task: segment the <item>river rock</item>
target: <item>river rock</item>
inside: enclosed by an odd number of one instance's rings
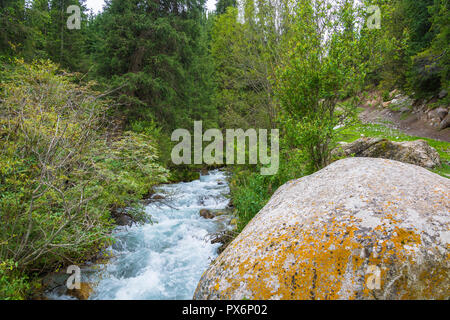
[[[122,226],[130,226],[134,223],[134,219],[128,214],[127,214],[125,210],[121,209],[117,209],[119,210],[113,210],[111,214],[117,225]]]
[[[216,217],[229,215],[230,214],[230,210],[225,208],[226,209],[215,209],[209,211]]]
[[[332,151],[332,155],[340,157],[347,157],[352,155],[359,157],[381,158],[395,160],[420,166],[427,168],[433,168],[441,165],[439,153],[424,140],[407,141],[403,142],[393,142],[386,139],[378,138],[361,138],[351,143],[344,144]]]
[[[88,300],[93,291],[93,288],[91,284],[90,283],[82,282],[84,283],[80,283],[80,289],[68,289],[67,291],[67,295],[72,296],[80,300]]]
[[[312,175],[288,182],[277,190],[268,203],[250,222],[241,233],[212,264],[202,276],[194,295],[195,299],[429,299],[448,299],[449,278],[450,210],[450,181],[423,168],[391,160],[364,158],[348,158],[334,163]]]
[[[201,209],[199,213],[200,215],[201,216],[206,219],[213,219],[215,216],[210,210],[206,209]]]
[[[117,215],[115,219],[116,220],[116,224],[120,226],[130,226],[133,224],[133,220],[129,215],[125,214],[119,214],[121,215]]]

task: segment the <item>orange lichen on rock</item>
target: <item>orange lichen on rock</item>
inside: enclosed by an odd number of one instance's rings
[[[269,202],[203,275],[194,296],[197,299],[298,299],[441,299],[449,296],[448,258],[449,240],[449,200],[441,195],[450,193],[450,181],[418,167],[387,160],[373,159],[346,159],[337,162],[311,176],[287,183],[278,190]],[[415,181],[408,181],[404,177],[414,177]],[[396,196],[390,193],[395,188]]]

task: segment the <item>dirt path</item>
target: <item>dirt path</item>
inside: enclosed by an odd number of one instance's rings
[[[375,123],[384,125],[391,128],[396,129],[409,135],[434,139],[443,141],[450,142],[450,127],[442,131],[432,127],[424,121],[420,119],[416,114],[410,114],[406,116],[399,112],[395,112],[389,109],[365,106],[361,106],[365,110],[358,115],[363,123]]]

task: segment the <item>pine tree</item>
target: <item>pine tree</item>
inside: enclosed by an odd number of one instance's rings
[[[50,11],[49,9],[50,22],[47,26],[45,46],[45,50],[49,56],[53,61],[58,63],[63,67],[73,70],[81,70],[84,59],[84,42],[86,39],[85,35],[87,18],[86,13],[87,10],[85,4],[86,0],[50,0],[49,3]],[[81,11],[81,29],[76,29],[70,30],[67,26],[67,21],[70,15],[67,11],[67,8],[72,5],[75,5],[79,7]]]
[[[95,55],[99,75],[107,79],[114,86],[124,86],[122,93],[123,111],[129,123],[137,121],[143,122],[158,121],[168,128],[190,125],[190,119],[198,117],[211,106],[208,95],[212,90],[209,71],[206,26],[207,26],[203,0],[187,1],[166,0],[162,1],[150,1],[132,0],[128,1],[112,0],[107,2],[105,12],[98,18],[99,36],[101,42],[97,47]]]
[[[23,47],[28,31],[25,24],[25,0],[0,0],[0,53],[7,54],[11,54],[19,52]]]

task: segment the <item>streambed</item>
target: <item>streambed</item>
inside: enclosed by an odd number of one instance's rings
[[[230,201],[226,196],[229,192],[225,171],[215,170],[193,182],[163,185],[154,189],[166,199],[162,202],[151,202],[145,209],[151,216],[153,222],[129,227],[118,227],[113,234],[117,242],[108,249],[113,257],[104,265],[87,266],[82,268],[82,279],[94,285],[94,289],[89,299],[112,300],[133,299],[131,300],[191,299],[202,274],[208,267],[211,261],[216,258],[220,243],[211,244],[211,234],[231,228],[229,224],[231,217],[227,215],[218,216],[213,219],[205,219],[198,214],[201,209],[225,209]],[[72,298],[55,289],[46,296],[51,299],[67,299]]]

